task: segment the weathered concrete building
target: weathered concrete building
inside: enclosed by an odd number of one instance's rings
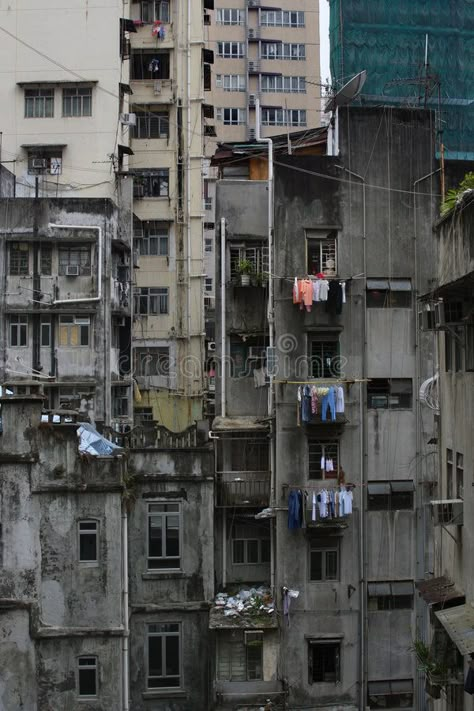
[[[291,155],[287,155],[286,138],[275,142],[273,232],[268,232],[266,171],[257,171],[263,147],[226,146],[213,158],[221,173],[217,186],[217,217],[223,228],[218,253],[226,259],[217,295],[216,313],[224,317],[217,320],[216,347],[225,360],[216,394],[216,419],[212,426],[217,448],[216,572],[221,590],[245,581],[270,585],[282,617],[274,677],[257,676],[261,683],[274,678],[275,687],[260,687],[259,703],[272,696],[276,706],[286,694],[288,708],[349,709],[389,707],[424,708],[424,690],[418,682],[414,655],[408,652],[422,611],[414,597],[414,584],[429,566],[430,550],[426,545],[425,506],[433,478],[430,416],[419,419],[418,385],[432,373],[431,339],[416,336],[417,295],[429,287],[434,265],[431,230],[436,204],[437,180],[430,112],[355,108],[340,110],[335,133],[316,130],[295,141]],[[340,301],[293,303],[294,280],[317,282],[335,282]],[[342,491],[352,494],[352,512],[327,510],[323,492],[330,497]],[[288,526],[289,509],[300,491],[306,526]],[[341,399],[335,413],[325,416],[324,399],[333,387]],[[250,254],[256,259],[248,287],[241,278],[242,262]],[[247,681],[231,691],[242,702],[253,689],[248,669]],[[315,408],[303,415],[298,397],[303,397],[315,394]],[[249,179],[232,179],[236,164]],[[232,707],[230,697],[222,699],[222,708]],[[216,667],[219,671],[220,649],[216,646]],[[264,657],[267,634],[262,628]],[[268,299],[269,278],[274,290]]]

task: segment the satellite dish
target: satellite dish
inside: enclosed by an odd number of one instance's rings
[[[332,111],[341,106],[344,106],[350,103],[353,99],[357,97],[365,83],[367,76],[366,70],[364,70],[356,75],[339,90],[328,102],[325,107],[325,113]]]

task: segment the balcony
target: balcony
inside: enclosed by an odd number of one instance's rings
[[[235,471],[231,472],[219,472],[217,482],[217,507],[231,507],[235,506],[244,507],[268,507],[270,498],[270,472],[266,471],[252,471],[238,472]]]

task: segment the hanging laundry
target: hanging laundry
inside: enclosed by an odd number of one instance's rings
[[[264,368],[260,368],[258,369],[254,369],[253,374],[254,380],[254,384],[255,388],[265,387],[266,383],[266,369]]]
[[[319,302],[320,300],[320,287],[321,283],[320,280],[319,280],[314,279],[312,283],[313,293],[313,302]]]
[[[319,296],[319,300],[322,301],[327,301],[328,297],[329,289],[329,283],[327,279],[322,279],[320,282]]]
[[[155,58],[150,61],[150,62],[148,66],[148,71],[152,72],[150,73],[155,73],[159,72],[160,68],[160,60],[156,58]]]
[[[321,417],[322,421],[326,421],[327,417],[327,411],[329,407],[332,422],[336,420],[336,396],[335,389],[333,386],[329,388],[327,395],[323,397],[321,409]]]
[[[311,312],[312,308],[313,298],[313,288],[311,280],[301,280],[300,286],[302,297],[302,301],[300,304],[300,309],[303,310],[303,304],[307,312]]]
[[[162,40],[165,39],[165,31],[163,26],[161,20],[159,20],[154,22],[152,29],[152,35],[158,39]]]
[[[318,397],[317,388],[313,386],[311,389],[311,394],[312,414],[314,415],[318,413],[318,409],[319,401]]]
[[[289,495],[288,508],[288,529],[297,529],[301,528],[302,506],[302,494],[300,490],[292,490]]]
[[[344,413],[345,409],[344,394],[344,390],[342,386],[338,386],[336,389],[336,413]]]
[[[329,284],[327,300],[326,305],[326,311],[332,315],[340,315],[342,312],[342,288],[340,283],[336,281],[332,280]]]
[[[317,493],[313,492],[312,499],[312,514],[311,519],[314,523],[316,520],[316,505],[317,501],[316,498],[316,494]]]
[[[312,405],[311,388],[308,384],[303,387],[302,398],[302,407],[301,411],[302,421],[306,423],[311,422],[312,416]]]
[[[302,296],[301,292],[300,285],[301,282],[295,277],[293,288],[293,303],[296,304],[300,304],[302,300]]]
[[[344,281],[340,282],[342,293],[342,303],[345,304],[346,302],[346,283],[347,282]]]

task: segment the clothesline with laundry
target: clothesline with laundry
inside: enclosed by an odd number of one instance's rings
[[[313,419],[315,415],[321,414],[321,421],[327,421],[328,409],[331,421],[336,421],[338,413],[343,414],[345,410],[344,394],[344,390],[342,386],[328,385],[329,386],[322,385],[309,385],[299,386],[297,390],[297,423],[310,423]]]
[[[291,489],[288,496],[288,528],[293,529],[306,528],[307,524],[316,522],[322,520],[344,518],[352,514],[353,495],[352,491],[353,485],[342,485],[337,489],[321,489],[317,492],[313,491],[311,499],[306,489]],[[307,504],[310,498],[311,507]]]
[[[314,304],[320,302],[325,302],[326,307],[326,311],[338,315],[342,313],[342,306],[346,301],[346,282],[333,279],[327,275],[320,273],[316,275],[308,275],[302,278],[295,277],[293,285],[293,303],[299,305],[300,310],[305,310],[311,312]]]

